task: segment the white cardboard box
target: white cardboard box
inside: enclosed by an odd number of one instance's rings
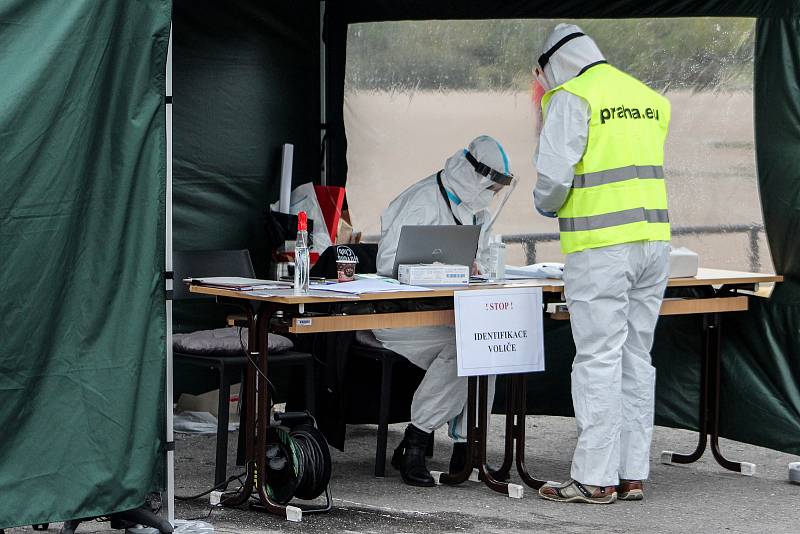
[[[676,278],[693,277],[697,275],[699,267],[699,258],[698,254],[685,247],[680,247],[672,250],[669,257],[670,263],[669,278]]]
[[[401,264],[398,268],[398,278],[401,283],[410,285],[425,286],[457,286],[469,284],[469,266],[434,263],[432,264]]]

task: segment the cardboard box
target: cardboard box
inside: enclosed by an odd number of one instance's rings
[[[432,264],[401,264],[398,268],[398,278],[401,283],[420,286],[461,286],[469,284],[469,278],[470,270],[469,266],[434,263]]]

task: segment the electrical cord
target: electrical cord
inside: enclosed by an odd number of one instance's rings
[[[322,447],[328,448],[321,434],[312,425],[300,425],[290,431],[290,437],[297,445],[301,453],[301,460],[303,464],[303,476],[293,496],[305,500],[313,500],[324,492],[329,482],[331,468],[329,452],[327,456]]]
[[[210,489],[196,495],[188,496],[180,496],[176,495],[175,499],[179,500],[184,501],[194,500],[204,496],[208,495],[212,492],[221,488],[225,488],[233,481],[238,479],[241,484],[241,477],[247,473],[240,473],[242,474],[231,476],[226,480],[216,485]]]
[[[204,516],[199,516],[187,519],[189,520],[187,521],[208,521],[210,518],[214,510],[221,508],[222,508],[222,504],[218,504],[216,505],[211,505],[209,508],[208,513]]]
[[[243,328],[241,325],[239,328],[239,336],[240,346],[243,354],[247,359],[251,365],[255,368],[258,374],[267,382],[268,386],[271,390],[273,396],[277,395],[277,389],[274,385],[260,368],[256,361],[252,358],[247,348],[244,344],[244,341],[242,337]]]

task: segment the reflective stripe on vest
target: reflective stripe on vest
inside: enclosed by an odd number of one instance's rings
[[[567,254],[586,249],[637,241],[670,240],[670,230],[664,168],[664,145],[671,111],[669,101],[634,78],[607,64],[599,64],[544,95],[541,106],[546,121],[549,100],[558,90],[568,91],[588,102],[590,111],[587,145],[581,160],[576,164],[572,187],[563,205],[558,211],[562,251]]]
[[[664,179],[663,167],[659,166],[629,166],[619,168],[596,172],[574,175],[573,188],[592,187],[636,178],[643,179]]]
[[[559,227],[562,232],[570,232],[594,230],[639,222],[662,223],[669,223],[668,211],[664,209],[647,210],[643,208],[635,208],[626,210],[593,216],[569,218],[559,218]]]

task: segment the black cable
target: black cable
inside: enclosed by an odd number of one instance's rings
[[[223,507],[219,504],[215,505],[210,505],[208,513],[204,516],[198,516],[193,518],[189,518],[188,521],[205,521],[209,520],[214,510]]]
[[[252,358],[248,350],[245,346],[243,341],[242,336],[243,327],[239,326],[239,337],[240,345],[242,352],[247,359],[254,367],[259,375],[261,375],[267,383],[269,388],[271,388],[272,394],[273,396],[277,395],[277,389],[274,385],[260,368],[258,364]]]
[[[313,500],[324,492],[327,486],[330,472],[330,460],[326,458],[322,447],[327,447],[327,443],[320,443],[318,436],[304,428],[305,425],[301,425],[290,432],[290,438],[294,440],[300,450],[303,463],[303,476],[295,492],[295,496],[304,500]]]
[[[253,360],[244,344],[243,338],[242,337],[243,327],[239,325],[239,330],[238,335],[242,352],[242,353],[251,365],[255,368],[257,372],[267,383],[268,390],[271,390],[269,412],[271,413],[274,406],[274,397],[277,396],[277,389],[274,385],[260,368],[258,364]],[[258,423],[258,414],[256,420],[256,426]]]
[[[209,494],[214,491],[222,487],[226,487],[231,482],[235,480],[239,480],[241,484],[240,477],[247,473],[242,473],[242,474],[229,477],[228,479],[216,485],[210,489],[199,494],[191,496],[180,496],[176,495],[175,499],[179,500],[184,501],[194,500]]]

